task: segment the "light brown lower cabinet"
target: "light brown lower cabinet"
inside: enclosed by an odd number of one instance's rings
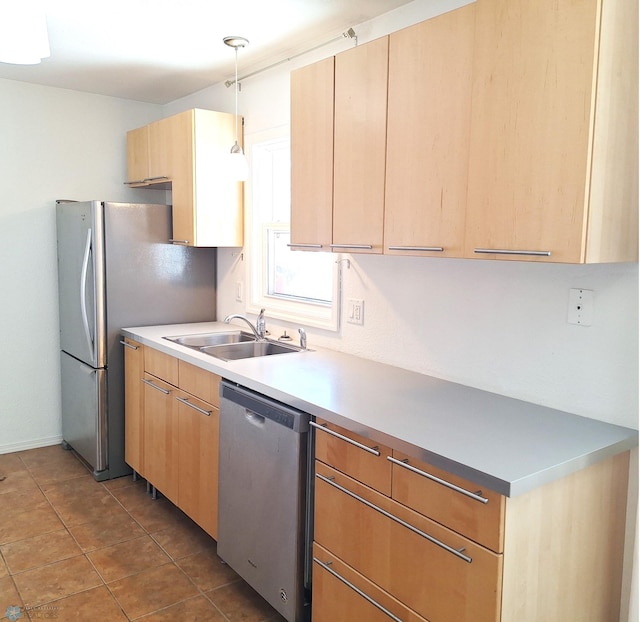
[[[157,350],[131,342],[138,346],[138,350],[125,349],[127,386],[125,421],[125,452],[128,464],[167,498],[187,514],[211,536],[217,539],[219,420],[219,403],[218,390],[220,377]]]
[[[313,588],[313,622],[350,622],[354,620],[427,620],[431,622],[619,622],[629,462],[629,452],[622,453],[514,497],[500,496],[474,483],[387,448],[320,419],[316,431]]]

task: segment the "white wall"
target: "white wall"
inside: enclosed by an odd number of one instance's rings
[[[122,184],[126,179],[126,131],[161,117],[161,108],[157,106],[0,79],[0,178],[4,195],[0,203],[0,326],[2,331],[0,357],[0,454],[61,441],[55,210],[55,199],[164,202],[165,194],[157,191],[129,190]]]
[[[513,397],[620,425],[638,429],[638,264],[575,266],[519,262],[353,255],[344,274],[343,298],[364,298],[364,327],[344,323],[337,334],[307,328],[309,344],[336,349]],[[352,42],[345,40],[243,81],[238,108],[245,117],[245,138],[289,123],[289,72],[293,69],[348,48]],[[361,43],[422,20],[465,1],[441,0],[437,3],[419,0],[385,17],[354,28]],[[637,513],[637,450],[632,458],[622,620],[638,620],[638,590],[632,574]],[[238,250],[220,249],[218,257],[218,317],[244,311],[244,304],[235,301],[235,283],[246,279],[246,263]],[[195,106],[233,112],[233,90],[219,85],[173,103],[165,109],[170,114]],[[593,325],[586,328],[567,323],[569,288],[585,288],[595,291]],[[293,335],[296,327],[268,320],[268,328],[278,336],[284,327]]]

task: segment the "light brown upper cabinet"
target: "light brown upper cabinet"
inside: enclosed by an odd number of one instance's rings
[[[388,59],[389,37],[383,37],[338,54],[335,58],[335,77],[333,235],[332,248],[337,251],[354,252],[382,253],[384,209]]]
[[[475,6],[471,4],[390,34],[385,214],[384,223],[384,254],[398,254],[463,257],[464,229],[466,203]]]
[[[235,138],[235,115],[200,109],[191,109],[127,133],[127,142],[129,186],[164,187],[157,184],[169,183],[172,191],[173,242],[181,245],[215,247],[237,247],[243,245],[243,183],[229,179],[227,159]],[[143,167],[145,134],[147,147],[147,166]],[[243,124],[239,118],[239,128]],[[239,142],[243,139],[239,132]]]
[[[554,0],[477,0],[466,232],[466,257],[532,260],[571,263],[637,261],[638,205],[638,55],[638,4],[636,0],[585,0],[559,3]]]
[[[334,112],[334,57],[320,61],[291,72],[291,205],[291,243],[294,248],[310,250],[329,250],[332,241],[333,183],[333,134]]]

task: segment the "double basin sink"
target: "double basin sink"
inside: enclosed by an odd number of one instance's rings
[[[304,350],[297,346],[271,340],[256,340],[255,336],[250,333],[239,330],[221,332],[176,336],[164,337],[170,341],[197,350],[225,361],[259,357],[287,353],[301,352]]]

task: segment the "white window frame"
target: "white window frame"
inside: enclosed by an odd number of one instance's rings
[[[289,126],[281,126],[245,136],[245,150],[249,163],[250,178],[245,188],[245,280],[248,285],[247,312],[256,314],[265,307],[267,316],[293,323],[335,331],[339,331],[340,305],[340,255],[332,254],[333,295],[331,304],[322,304],[272,295],[268,295],[268,281],[266,256],[269,227],[288,228],[289,223],[256,222],[255,215],[257,208],[255,203],[260,193],[260,180],[253,164],[258,161],[253,152],[268,143],[278,144],[289,139]],[[303,253],[311,251],[291,251]]]

